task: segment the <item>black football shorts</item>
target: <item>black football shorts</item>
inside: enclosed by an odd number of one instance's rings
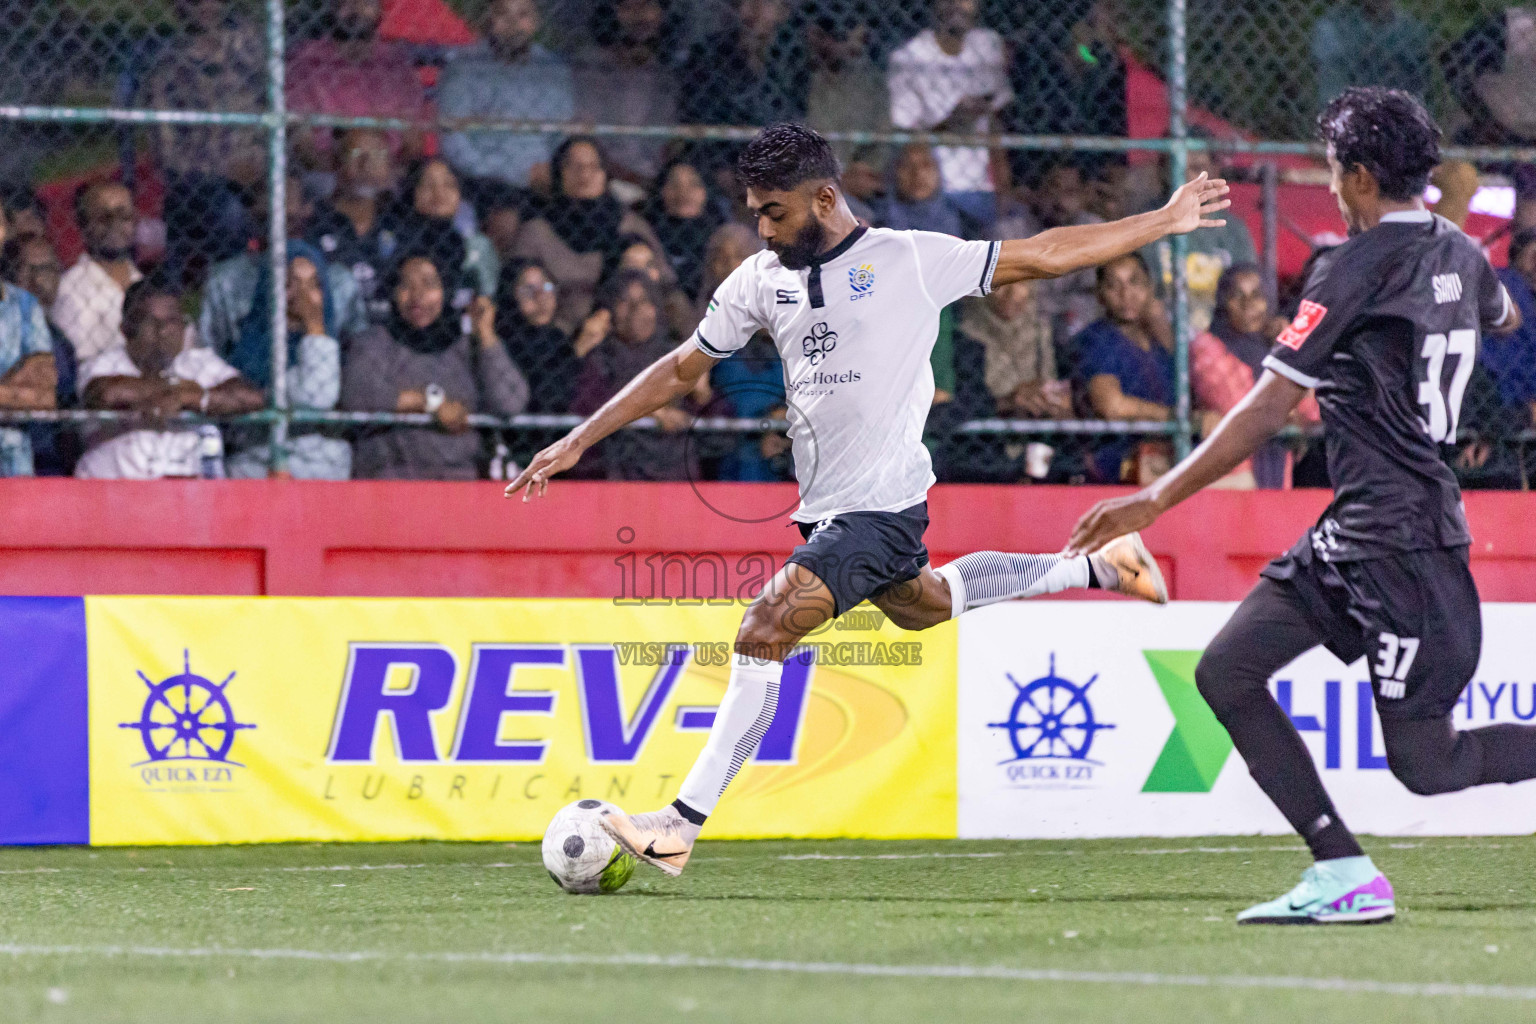
[[[1369,669],[1378,712],[1383,718],[1430,719],[1449,715],[1476,669],[1481,653],[1482,629],[1479,595],[1469,568],[1468,547],[1416,550],[1360,561],[1325,562],[1312,550],[1310,530],[1295,547],[1261,571],[1263,576],[1291,586],[1319,628],[1321,642],[1347,665],[1364,656]]]
[[[877,597],[891,588],[917,577],[929,559],[923,536],[929,521],[925,501],[897,512],[844,512],[815,523],[796,522],[804,540],[785,560],[802,565],[816,575],[831,591],[835,605],[834,615],[838,617],[868,598]]]

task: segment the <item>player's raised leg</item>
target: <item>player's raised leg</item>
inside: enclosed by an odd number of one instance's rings
[[[1037,597],[1073,588],[1101,589],[1162,604],[1168,602],[1167,588],[1157,564],[1137,533],[1116,540],[1093,554],[1073,556],[986,551],[970,553],[935,569],[924,566],[918,577],[885,590],[870,599],[899,627],[912,630],[926,629],[975,608],[1012,599]]]
[[[1073,588],[1097,588],[1162,604],[1168,601],[1167,589],[1158,566],[1137,533],[1118,538],[1092,554],[1072,556],[986,551],[969,553],[933,571],[948,584],[951,605],[949,617],[957,617],[967,610],[1011,599],[1036,597]]]
[[[736,638],[729,684],[704,748],[683,783],[676,801],[658,811],[636,815],[610,814],[600,821],[626,851],[672,876],[681,874],[703,825],[732,779],[755,751],[774,719],[784,661],[799,641],[836,614],[832,592],[808,567],[794,562],[787,562],[746,610]]]

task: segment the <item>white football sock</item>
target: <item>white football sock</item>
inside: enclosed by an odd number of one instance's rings
[[[1034,597],[1075,587],[1082,588],[1089,586],[1089,563],[1086,555],[1069,558],[1048,554],[1029,554],[986,551],[967,554],[935,570],[949,584],[952,601],[952,618],[957,618],[966,610],[1019,597]]]
[[[718,710],[705,746],[682,785],[677,799],[704,816],[712,813],[720,797],[735,775],[756,750],[772,723],[777,707],[783,663],[761,660],[735,653],[727,693]]]

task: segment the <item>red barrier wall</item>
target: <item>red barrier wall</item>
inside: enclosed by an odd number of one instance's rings
[[[682,562],[666,567],[651,555],[681,551],[694,557],[698,594],[734,593],[757,575],[753,552],[779,563],[799,537],[786,523],[796,497],[789,485],[610,484],[556,481],[546,498],[526,504],[502,499],[494,483],[227,481],[105,482],[39,479],[0,481],[0,593],[20,595],[171,594],[431,596],[681,596]],[[1166,517],[1145,535],[1178,599],[1236,599],[1247,593],[1261,564],[1290,545],[1328,503],[1327,491],[1204,493]],[[1077,515],[1112,489],[950,485],[931,492],[928,543],[935,565],[971,550],[1053,551],[1061,548]],[[1466,497],[1474,534],[1474,568],[1485,601],[1536,601],[1536,495],[1479,492]],[[723,568],[728,585],[722,590],[711,580]]]

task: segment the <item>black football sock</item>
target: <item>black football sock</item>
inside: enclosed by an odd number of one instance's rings
[[[1265,687],[1252,692],[1248,698],[1219,716],[1249,768],[1250,775],[1306,842],[1316,860],[1364,855],[1357,841],[1339,817],[1321,781],[1311,755],[1291,721]]]

